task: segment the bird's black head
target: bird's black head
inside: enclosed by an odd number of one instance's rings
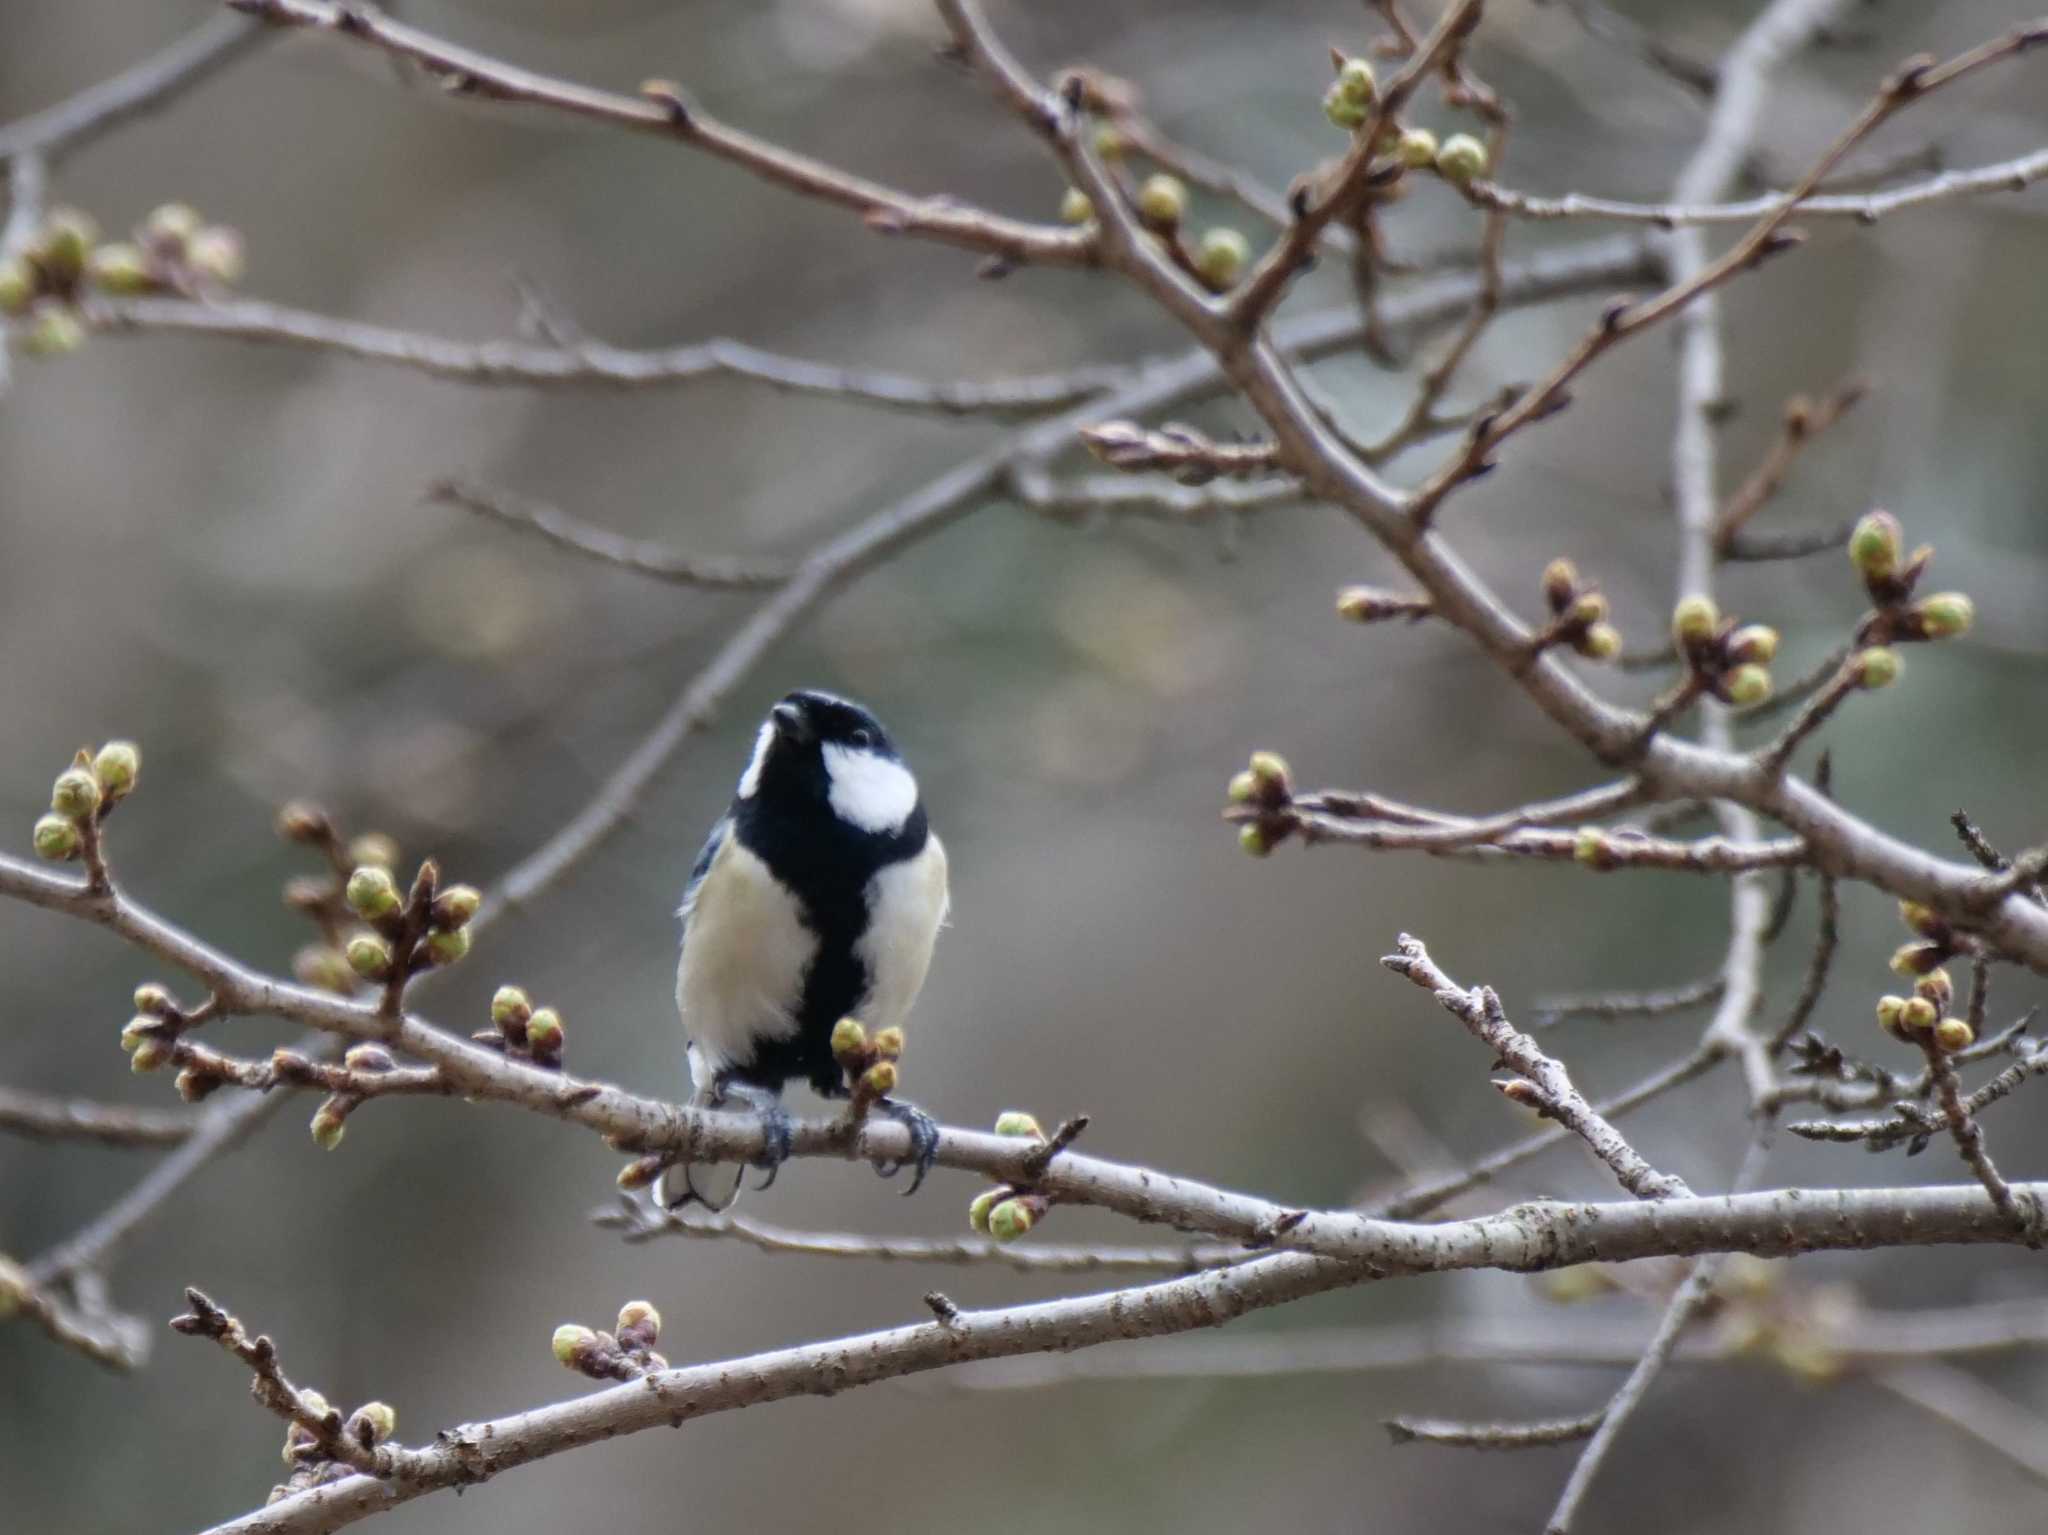
[[[860,833],[894,839],[923,821],[918,786],[880,722],[862,706],[826,693],[806,690],[790,693],[769,711],[738,789],[738,806],[756,818],[766,815],[798,821],[831,821]]]

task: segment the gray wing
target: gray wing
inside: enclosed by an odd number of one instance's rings
[[[731,816],[724,816],[714,823],[688,878],[678,913],[686,933],[691,911],[700,888],[731,825]]]

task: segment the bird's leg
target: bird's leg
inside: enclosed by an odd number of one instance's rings
[[[766,1172],[759,1189],[771,1187],[781,1166],[790,1157],[793,1141],[793,1120],[781,1104],[778,1091],[742,1081],[721,1073],[695,1101],[705,1108],[720,1109],[736,1106],[751,1110],[762,1123],[763,1149],[750,1163]],[[729,1210],[737,1198],[741,1183],[736,1183],[730,1197],[718,1202],[697,1190],[688,1165],[684,1166],[684,1195],[666,1208],[679,1209],[696,1202],[715,1214]]]
[[[913,1166],[914,1173],[911,1183],[904,1191],[906,1197],[917,1191],[934,1163],[939,1139],[937,1122],[919,1107],[906,1101],[884,1096],[873,1101],[872,1110],[904,1124],[911,1137],[911,1156],[903,1161],[877,1164],[876,1171],[882,1177],[892,1177],[906,1165]]]

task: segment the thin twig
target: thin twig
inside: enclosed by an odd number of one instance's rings
[[[1656,1171],[1576,1089],[1562,1064],[1543,1053],[1529,1036],[1513,1028],[1491,988],[1462,989],[1434,964],[1422,942],[1403,933],[1394,954],[1381,959],[1385,967],[1433,993],[1440,1004],[1464,1022],[1470,1032],[1492,1049],[1498,1062],[1519,1074],[1502,1088],[1505,1096],[1536,1109],[1577,1134],[1629,1192],[1649,1201],[1691,1196],[1684,1179]]]

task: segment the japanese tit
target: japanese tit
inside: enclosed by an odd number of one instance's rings
[[[822,692],[798,691],[776,704],[763,724],[728,811],[714,827],[691,873],[680,910],[683,932],[676,991],[693,1082],[693,1103],[710,1108],[742,1103],[760,1113],[767,1127],[764,1188],[788,1154],[791,1129],[779,1095],[788,1081],[803,1080],[825,1098],[845,1098],[849,1091],[829,1040],[841,1018],[856,1017],[872,1032],[902,1024],[923,985],[949,902],[946,853],[930,827],[917,783],[879,722],[861,706]],[[929,1168],[936,1143],[935,1123],[916,1107],[884,1096],[874,1108],[905,1123],[912,1133],[913,1193]],[[684,1165],[664,1175],[659,1199],[671,1209],[694,1202],[722,1210],[738,1195],[738,1180],[720,1196],[705,1193],[704,1169]]]

